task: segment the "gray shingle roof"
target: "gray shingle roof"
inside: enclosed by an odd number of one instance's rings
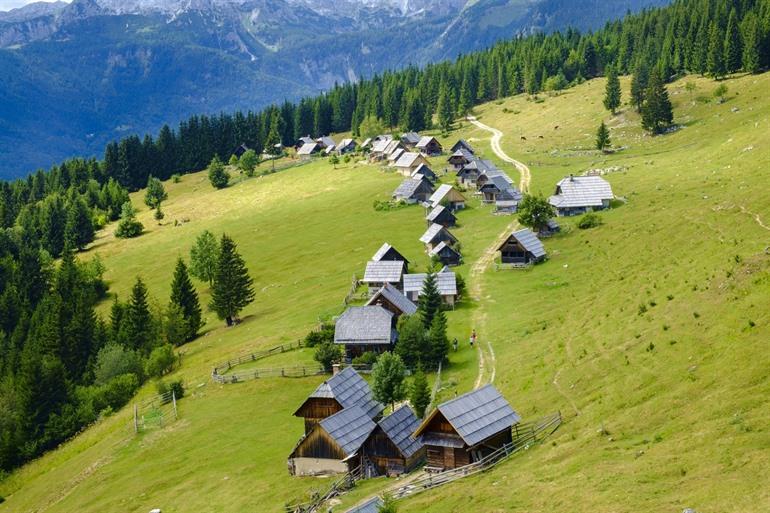
[[[465,149],[473,153],[475,152],[473,148],[467,141],[463,139],[459,139],[452,147],[451,149],[452,151],[456,151],[459,149]]]
[[[297,154],[300,155],[311,155],[311,154],[319,149],[319,145],[317,143],[313,142],[311,143],[306,143],[298,150]]]
[[[576,176],[574,177],[567,177],[558,182],[555,194],[549,198],[549,203],[555,207],[560,208],[570,208],[602,206],[604,200],[612,200],[614,197],[610,184],[600,176]]]
[[[523,248],[537,258],[546,256],[546,252],[542,243],[537,236],[530,229],[527,228],[514,232],[511,236],[520,243]]]
[[[404,154],[405,150],[401,148],[397,148],[387,156],[387,160],[391,161],[392,162],[397,162],[400,157]]]
[[[387,283],[367,302],[367,306],[376,305],[380,297],[381,297],[397,307],[404,315],[412,315],[417,312],[417,306],[397,289],[388,283]]]
[[[327,136],[323,136],[316,139],[316,143],[317,142],[325,147],[334,147],[336,144],[334,140],[331,137]]]
[[[307,137],[303,137],[299,138],[298,142],[302,144],[302,145],[315,142],[311,137],[305,136]]]
[[[368,261],[363,280],[364,283],[381,283],[385,282],[396,283],[400,282],[403,274],[404,265],[404,261]]]
[[[381,139],[379,140],[374,142],[373,146],[372,147],[372,152],[380,153],[384,152],[390,143],[392,139]]]
[[[450,246],[445,242],[442,241],[437,245],[428,253],[430,257],[439,256],[442,251],[448,250],[455,254],[459,256],[460,254],[459,252]]]
[[[418,148],[424,148],[428,146],[435,138],[431,136],[423,136],[419,141],[416,146]]]
[[[454,272],[447,271],[443,271],[436,274],[437,287],[441,295],[456,295],[457,291],[456,276]],[[423,285],[428,274],[422,273],[418,274],[410,274],[404,275],[404,292],[417,292],[419,296],[422,293]]]
[[[392,139],[393,140],[389,140],[384,150],[384,154],[388,155],[399,149],[403,149],[402,143],[398,140]]]
[[[397,199],[410,199],[417,191],[422,181],[421,179],[408,178],[403,181],[397,188],[393,193],[393,197]]]
[[[355,454],[374,429],[376,425],[364,409],[357,405],[344,409],[320,421],[320,427],[326,431],[342,450],[346,457]]]
[[[335,344],[382,345],[392,344],[395,340],[395,335],[392,325],[393,313],[379,306],[363,306],[359,307],[350,307],[336,320],[334,340]]]
[[[429,203],[434,207],[440,204],[449,193],[454,190],[452,185],[448,184],[442,184],[433,194],[429,199]],[[462,196],[458,190],[457,194]]]
[[[416,161],[423,157],[421,154],[414,152],[403,152],[395,163],[395,167],[411,167],[415,165]]]
[[[421,141],[421,135],[415,132],[409,132],[402,135],[401,140],[405,142],[406,143],[412,144],[416,144]]]
[[[455,217],[453,213],[445,208],[445,207],[441,205],[437,205],[436,207],[431,210],[431,211],[426,217],[427,220],[433,222],[440,216],[445,213],[452,217]]]
[[[345,513],[378,513],[380,509],[384,504],[383,500],[379,497],[375,497],[364,502],[346,511]]]
[[[409,261],[401,255],[401,253],[388,243],[384,243],[377,251],[373,256],[371,260],[374,261],[380,261],[390,252],[396,253],[400,258],[396,259],[406,262]]]
[[[437,177],[435,173],[426,164],[422,163],[412,172],[412,177],[416,177],[417,175],[421,175],[434,181]]]
[[[490,384],[439,405],[437,409],[453,427],[467,445],[472,446],[499,432],[509,428],[520,421],[520,417],[511,407],[493,385]]]
[[[365,410],[370,417],[374,418],[384,409],[383,405],[372,398],[372,394],[368,384],[352,367],[347,367],[319,385],[309,398],[333,398],[344,408],[348,408],[354,406],[359,406]]]
[[[405,458],[409,458],[419,451],[423,447],[422,442],[412,436],[421,423],[409,406],[403,406],[382,420],[378,424],[394,444],[400,451]]]
[[[422,242],[426,244],[430,244],[434,242],[441,233],[445,233],[448,237],[456,241],[456,238],[443,226],[434,222],[419,239]]]

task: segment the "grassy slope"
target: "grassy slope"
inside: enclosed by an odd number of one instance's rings
[[[677,117],[687,128],[659,139],[641,136],[636,115],[627,111],[609,121],[615,144],[630,148],[609,157],[589,151],[600,118],[603,81],[594,81],[539,104],[518,97],[479,108],[479,120],[504,131],[503,149],[531,166],[534,191],[548,192],[561,176],[593,167],[626,166],[627,171],[608,176],[617,194],[630,198],[627,205],[602,215],[606,225],[586,232],[575,230],[546,242],[552,260],[532,271],[484,273],[482,301],[451,314],[452,329],[464,341],[473,315],[486,314],[486,327],[479,337],[492,341],[497,357],[497,386],[527,418],[561,409],[569,419],[550,444],[525,453],[491,473],[403,502],[403,511],[452,512],[466,510],[470,498],[478,511],[673,511],[690,505],[705,511],[764,510],[770,506],[766,484],[768,435],[767,335],[770,277],[765,249],[769,235],[748,212],[770,225],[770,201],[761,168],[770,159],[767,93],[770,75],[730,80],[730,88],[741,93],[723,105],[692,103],[681,82],[671,86]],[[0,485],[12,511],[145,511],[160,505],[166,511],[279,511],[283,502],[322,484],[314,480],[292,479],[285,474],[285,458],[301,431],[301,422],[289,415],[318,380],[267,380],[230,387],[216,387],[206,379],[212,363],[234,353],[296,339],[314,325],[319,314],[336,312],[350,280],[384,239],[389,241],[424,268],[417,238],[423,229],[418,206],[388,213],[374,212],[370,202],[387,196],[400,179],[365,166],[333,169],[322,162],[213,192],[200,173],[168,186],[167,220],[191,218],[183,227],[154,226],[147,211],[141,216],[151,233],[124,243],[106,233],[96,246],[108,266],[112,289],[125,297],[136,273],[148,280],[154,297],[167,298],[173,257],[186,254],[195,236],[205,228],[234,235],[256,279],[258,294],[242,325],[227,331],[210,317],[206,335],[186,347],[182,374],[193,393],[181,403],[182,419],[164,431],[131,438],[128,412],[122,412],[90,429],[74,441],[22,469]],[[510,221],[473,208],[460,216],[464,226],[456,231],[471,263]],[[466,346],[454,358],[446,377],[462,392],[471,388],[478,363]],[[491,158],[486,133],[466,125],[451,137],[469,137]],[[698,94],[709,94],[715,85],[698,79]],[[354,495],[360,497],[381,486],[378,480]],[[639,304],[646,303],[648,312],[639,315]]]

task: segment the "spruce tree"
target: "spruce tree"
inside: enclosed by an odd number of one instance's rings
[[[141,235],[143,228],[143,224],[136,219],[135,211],[131,202],[127,200],[123,205],[120,217],[121,219],[115,232],[115,236],[119,238],[132,238]]]
[[[211,184],[217,189],[222,189],[228,186],[230,176],[220,159],[215,154],[208,167],[208,177]]]
[[[436,275],[430,271],[424,280],[422,289],[418,304],[418,308],[425,330],[430,329],[433,319],[437,312],[441,310],[442,299],[437,286]]]
[[[759,25],[755,16],[751,12],[744,23],[744,45],[742,57],[742,64],[745,71],[753,74],[758,73],[761,67],[761,59],[762,37]]]
[[[153,335],[154,329],[154,321],[150,311],[148,299],[148,292],[146,286],[138,276],[132,289],[131,296],[127,305],[125,313],[125,317],[122,322],[126,336],[126,340],[130,348],[137,350],[146,355],[151,351],[154,345]]]
[[[415,412],[416,416],[421,420],[424,416],[426,410],[430,403],[430,397],[431,393],[427,379],[422,369],[418,369],[416,373],[413,376],[409,391],[409,400]]]
[[[232,326],[240,311],[254,300],[253,281],[249,275],[244,261],[238,253],[234,242],[228,235],[223,235],[221,240],[216,272],[214,278],[210,308],[217,314],[219,318],[225,320],[227,326]]]
[[[724,43],[724,55],[725,69],[727,73],[735,73],[741,68],[742,60],[741,36],[739,30],[736,12],[735,9],[731,9],[730,15],[726,31]]]
[[[597,132],[596,146],[598,150],[605,151],[611,144],[609,131],[607,127],[603,121],[602,121]]]
[[[454,116],[452,111],[451,98],[448,88],[445,82],[442,82],[439,96],[437,109],[439,126],[442,130],[447,131],[450,129]]]
[[[159,179],[150,175],[147,183],[144,202],[147,206],[153,209],[158,208],[162,202],[166,200],[168,196],[162,183]]]
[[[641,108],[644,100],[644,94],[648,84],[649,78],[649,72],[645,60],[640,60],[635,67],[632,77],[631,86],[631,100],[635,107],[637,112],[641,112]]]
[[[84,200],[78,197],[71,202],[67,211],[67,215],[64,234],[65,244],[75,249],[80,250],[84,249],[94,238],[95,232],[90,212]]]
[[[212,286],[217,268],[217,263],[220,251],[219,244],[212,232],[206,230],[199,235],[190,251],[190,267],[189,271],[191,275],[203,281],[207,281]]]
[[[724,59],[724,37],[717,24],[712,22],[709,32],[707,62],[707,70],[710,76],[716,79],[719,79],[725,76],[726,71]]]
[[[426,351],[427,340],[425,327],[419,315],[413,315],[411,316],[402,316],[399,320],[398,327],[399,337],[395,349],[396,354],[398,354],[406,365],[411,368],[415,367],[423,360],[423,356]]]
[[[619,79],[613,66],[609,66],[607,70],[607,80],[604,101],[604,106],[614,115],[621,102],[621,88]]]
[[[434,368],[446,360],[449,353],[450,345],[446,332],[447,328],[447,323],[444,311],[438,310],[434,316],[428,333],[428,337],[430,349],[430,362]]]
[[[673,109],[666,88],[658,70],[655,70],[651,75],[649,84],[645,94],[645,100],[642,109],[642,124],[643,128],[654,134],[659,134],[673,122]]]
[[[202,314],[197,293],[189,277],[187,267],[182,259],[178,258],[172,282],[170,304],[179,308],[185,323],[185,329],[184,342],[189,341],[195,338],[202,324]]]

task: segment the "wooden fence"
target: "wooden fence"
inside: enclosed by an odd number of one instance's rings
[[[287,504],[285,508],[286,513],[316,513],[324,503],[329,500],[345,493],[354,487],[356,482],[362,478],[362,472],[360,466],[344,475],[333,483],[324,493],[317,492],[311,500],[305,503]]]
[[[321,366],[294,366],[270,368],[260,368],[222,374],[212,373],[212,379],[221,384],[233,384],[256,379],[273,377],[292,378],[297,378],[320,375],[329,373]]]
[[[243,355],[219,364],[214,367],[212,374],[215,375],[220,375],[229,371],[234,367],[247,363],[254,362],[274,355],[299,349],[303,347],[302,341],[297,341],[296,343],[286,344],[278,346],[272,348]]]
[[[136,434],[141,431],[153,428],[161,428],[173,421],[178,419],[178,414],[176,397],[173,391],[168,392],[152,397],[140,403],[134,405],[133,427]]]

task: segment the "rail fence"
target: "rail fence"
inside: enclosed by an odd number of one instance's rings
[[[303,347],[302,341],[297,341],[296,343],[286,344],[263,350],[241,355],[241,356],[223,362],[215,366],[213,370],[213,374],[221,375],[229,371],[234,367],[247,363],[254,362],[274,355],[296,350]]]
[[[212,373],[212,379],[216,382],[222,384],[232,384],[257,379],[274,377],[291,378],[297,378],[320,375],[329,373],[321,366],[294,366],[270,368],[258,368],[223,374]]]
[[[134,409],[133,426],[135,434],[146,430],[155,428],[159,429],[178,419],[178,415],[177,402],[175,392],[171,391],[158,395],[140,403],[134,404]]]
[[[338,479],[324,492],[316,492],[313,497],[309,502],[301,503],[286,504],[285,509],[285,513],[316,513],[326,501],[343,494],[355,487],[355,483],[362,478],[362,469],[358,466],[357,468]]]

